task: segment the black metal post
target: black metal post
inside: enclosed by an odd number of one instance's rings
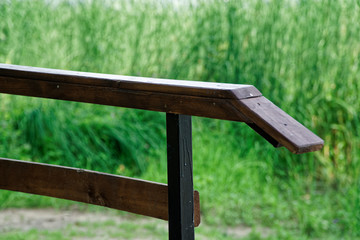
[[[167,136],[168,186],[169,230],[169,240],[194,240],[195,236],[194,231],[194,222],[193,181],[192,158],[192,141],[191,116],[166,113]]]

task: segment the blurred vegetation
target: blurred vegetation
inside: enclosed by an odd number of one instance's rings
[[[360,62],[360,6],[357,0],[269,0],[236,1],[204,0],[178,2],[149,0],[117,1],[83,1],[8,0],[0,2],[0,62],[43,67],[150,77],[250,84],[254,85],[268,98],[325,140],[325,147],[319,152],[295,156],[284,149],[274,149],[244,124],[200,118],[194,118],[193,129],[194,165],[194,184],[201,194],[204,219],[211,224],[245,224],[251,226],[266,226],[274,230],[274,239],[360,239]],[[165,114],[77,103],[11,96],[2,94],[0,98],[0,142],[0,156],[78,167],[166,182],[166,157]],[[48,200],[23,200],[25,195],[1,191],[0,207],[18,206],[17,201],[30,207]]]

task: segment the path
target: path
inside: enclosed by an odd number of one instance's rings
[[[167,222],[160,220],[119,213],[118,211],[81,211],[77,209],[71,210],[39,209],[8,209],[0,211],[0,234],[16,232],[27,232],[35,229],[41,236],[41,232],[61,232],[66,233],[71,232],[67,239],[74,239],[78,240],[83,239],[99,240],[108,239],[118,239],[119,236],[122,239],[151,240],[150,239],[167,239]],[[240,239],[246,237],[252,232],[252,228],[241,226],[231,228],[221,229],[219,235],[224,236],[222,239]],[[197,231],[197,239],[216,239],[213,228],[203,224],[201,225],[202,230]],[[270,230],[262,229],[263,235],[268,235]]]

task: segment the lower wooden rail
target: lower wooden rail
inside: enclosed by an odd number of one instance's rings
[[[0,189],[16,191],[41,195],[76,201],[130,212],[165,220],[168,220],[168,186],[163,184],[98,172],[80,169],[39,163],[30,162],[0,158]],[[197,191],[194,192],[194,221],[196,227],[200,224],[200,210],[199,195]]]

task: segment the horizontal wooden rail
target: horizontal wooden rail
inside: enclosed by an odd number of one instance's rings
[[[170,113],[205,117],[245,122],[275,146],[284,146],[294,153],[301,153],[320,150],[324,141],[260,94],[259,90],[250,85],[232,84],[172,80],[91,73],[39,68],[4,64],[0,64],[0,92],[3,93],[66,100],[141,109]]]
[[[17,191],[70,200],[97,205],[143,215],[165,220],[168,220],[168,186],[163,184],[119,176],[81,169],[38,163],[6,159],[0,158],[0,189]],[[197,191],[194,191],[194,223],[197,227],[200,223],[200,210],[199,195]]]
[[[136,77],[60,70],[39,68],[4,64],[0,64],[0,88],[2,93],[66,100],[132,108],[180,114],[239,121],[250,122],[250,120],[237,111],[232,104],[231,99],[240,99],[257,96],[261,96],[260,92],[254,87],[250,85],[244,85],[198,82]]]

